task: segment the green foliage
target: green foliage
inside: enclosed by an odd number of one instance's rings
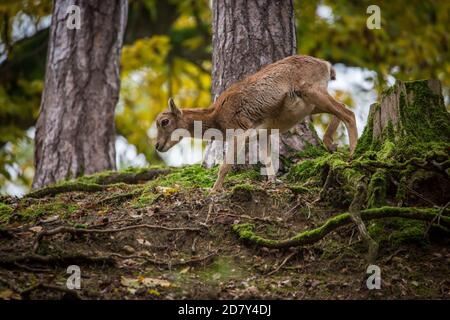
[[[318,56],[334,62],[344,63],[349,66],[357,66],[376,71],[380,89],[383,86],[389,74],[401,80],[410,80],[424,78],[438,78],[443,82],[445,87],[450,87],[450,61],[448,57],[448,26],[450,7],[450,3],[445,1],[425,1],[419,0],[387,2],[379,0],[344,1],[320,0],[307,1],[295,0],[297,23],[297,31],[301,52],[307,54]],[[369,30],[366,26],[366,21],[369,16],[366,12],[369,5],[378,5],[381,10],[381,29]],[[317,17],[317,7],[322,4],[331,9],[331,17]]]
[[[9,206],[1,202],[0,203],[0,225],[7,223],[13,211],[13,209]]]

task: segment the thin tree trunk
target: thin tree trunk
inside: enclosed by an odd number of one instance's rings
[[[296,39],[293,0],[256,0],[252,1],[240,0],[214,0],[212,6],[213,19],[212,23],[213,33],[213,60],[212,83],[212,93],[214,100],[224,90],[237,81],[257,71],[266,65],[296,53]],[[304,122],[299,124],[289,133],[282,135],[280,141],[280,154],[285,156],[293,150],[302,150],[307,143],[317,145],[319,141],[315,130],[311,130],[309,124],[311,119],[307,118]],[[217,150],[215,143],[210,143],[207,148],[204,161],[204,165],[208,167],[216,163],[223,156]]]
[[[33,183],[33,189],[62,180],[109,169],[115,169],[115,136],[114,111],[118,99],[120,86],[119,71],[120,56],[127,15],[127,1],[82,0],[76,1],[56,0],[54,4],[48,51],[45,84],[38,121],[36,126],[35,157],[36,172]],[[81,29],[70,29],[67,24],[68,8],[72,3],[80,7]]]

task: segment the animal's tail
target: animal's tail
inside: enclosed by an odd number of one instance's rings
[[[326,61],[323,61],[326,63],[329,73],[329,79],[332,80],[336,80],[336,72],[334,68],[330,62]]]
[[[333,66],[330,65],[330,79],[332,80],[336,80],[336,72]]]

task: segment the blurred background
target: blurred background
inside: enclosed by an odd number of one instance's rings
[[[395,79],[408,80],[436,77],[442,81],[446,105],[449,110],[450,66],[449,45],[450,1],[440,0],[381,1],[349,0],[343,1],[295,0],[298,53],[310,55],[328,60],[334,64],[337,72],[337,80],[330,83],[331,92],[356,112],[359,133],[363,131],[370,104],[376,101],[382,89],[394,83]],[[120,100],[116,109],[116,147],[118,168],[162,163],[177,166],[201,161],[201,149],[191,154],[182,153],[188,141],[184,141],[165,154],[157,154],[153,148],[155,134],[154,119],[159,112],[166,108],[168,97],[173,96],[179,106],[204,108],[210,105],[211,65],[211,8],[208,0],[183,1],[179,0],[129,0],[128,22],[122,54]],[[29,190],[34,172],[33,165],[33,149],[34,127],[38,114],[43,87],[52,0],[0,0],[0,194],[22,195]],[[381,30],[366,29],[367,7],[374,4],[381,8]],[[316,129],[321,136],[329,120],[328,115],[316,115],[314,119]],[[342,144],[347,142],[342,124],[337,135]]]

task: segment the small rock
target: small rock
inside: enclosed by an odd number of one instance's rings
[[[132,247],[128,245],[125,245],[123,248],[123,250],[129,254],[131,254],[135,253],[136,250]]]

